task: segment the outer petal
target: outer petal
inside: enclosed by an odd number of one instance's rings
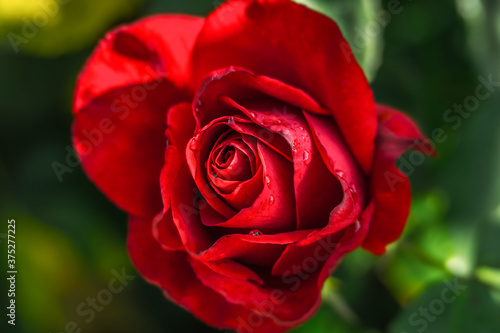
[[[328,18],[303,6],[284,0],[262,0],[250,1],[232,0],[221,6],[207,18],[198,38],[193,54],[192,67],[193,87],[199,86],[203,79],[210,71],[231,66],[238,66],[249,70],[259,75],[263,74],[305,91],[325,108],[331,111],[348,144],[365,172],[369,172],[373,155],[376,130],[376,119],[375,106],[371,90],[361,69],[351,56],[350,49],[336,24]]]
[[[159,180],[160,172],[163,164],[166,142],[165,133],[165,115],[168,105],[178,99],[175,88],[167,82],[162,82],[153,90],[147,91],[147,98],[140,102],[127,103],[123,101],[123,96],[131,96],[133,89],[138,86],[115,89],[95,98],[77,113],[73,128],[73,139],[76,151],[80,157],[83,167],[90,179],[118,206],[131,214],[143,216],[152,216],[162,210]]]
[[[379,125],[376,146],[376,151],[371,178],[372,195],[375,206],[367,237],[362,246],[376,254],[381,254],[385,252],[385,246],[398,238],[404,229],[409,212],[411,201],[410,184],[406,175],[401,172],[395,165],[395,161],[406,151],[412,147],[423,152],[431,155],[435,153],[434,149],[423,143],[424,137],[410,118],[400,112],[384,106],[378,106],[378,113]],[[420,143],[417,148],[416,143]]]
[[[187,65],[194,41],[199,32],[204,20],[196,17],[165,15],[152,16],[129,26],[123,26],[107,34],[89,60],[84,70],[79,77],[74,102],[74,109],[75,113],[97,96],[102,94],[111,89],[127,85],[132,85],[164,78],[175,82],[179,88],[186,82]]]
[[[76,150],[88,175],[107,196],[121,208],[134,215],[153,216],[161,210],[160,186],[158,181],[163,161],[165,146],[165,114],[170,106],[189,96],[183,87],[185,80],[188,57],[203,21],[199,18],[172,16],[161,16],[143,20],[136,24],[122,27],[108,34],[93,54],[79,78],[74,100],[75,122],[73,128],[73,138]]]
[[[262,316],[258,326],[252,325],[254,316],[249,310],[240,305],[231,304],[221,295],[199,281],[188,262],[188,256],[185,252],[175,251],[164,251],[151,235],[151,220],[131,217],[129,226],[128,249],[134,264],[141,274],[151,283],[156,285],[162,289],[167,297],[181,306],[187,309],[199,318],[209,324],[219,328],[230,328],[242,331],[251,327],[256,332],[264,333],[281,332],[284,328],[276,325],[271,319]]]

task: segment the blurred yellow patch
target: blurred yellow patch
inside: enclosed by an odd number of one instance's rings
[[[22,17],[32,15],[41,9],[41,2],[43,1],[37,0],[0,0],[0,14],[3,20],[8,20],[13,21],[22,19]],[[55,2],[55,0],[44,0],[50,2]]]
[[[143,0],[108,0],[104,1],[86,0],[0,0],[0,39],[4,45],[11,48],[15,53],[26,52],[44,56],[57,56],[79,50],[95,43],[104,36],[105,32],[123,20],[128,18],[132,19]]]

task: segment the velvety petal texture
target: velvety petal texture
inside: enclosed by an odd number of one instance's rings
[[[110,199],[123,209],[132,214],[143,216],[154,216],[161,208],[161,199],[158,179],[163,163],[163,153],[165,149],[165,119],[168,108],[183,99],[190,99],[185,86],[187,59],[203,21],[198,18],[174,16],[159,16],[145,20],[130,26],[124,26],[108,34],[98,47],[80,75],[77,84],[74,101],[75,122],[73,126],[73,137],[75,148],[88,175]],[[166,35],[161,31],[170,31]]]
[[[385,246],[396,240],[402,234],[409,212],[411,201],[410,183],[406,175],[401,172],[395,165],[396,160],[406,151],[413,148],[413,153],[434,155],[436,151],[425,142],[425,138],[410,118],[400,112],[385,106],[378,106],[377,111],[379,124],[378,128],[377,145],[371,179],[372,196],[375,204],[374,214],[367,237],[362,246],[376,254],[381,254],[385,252]]]
[[[369,171],[372,162],[376,127],[375,106],[371,90],[359,65],[345,54],[346,50],[350,50],[337,25],[328,18],[301,5],[294,4],[287,0],[257,0],[253,1],[238,0],[227,2],[207,17],[193,51],[191,73],[193,86],[197,87],[203,81],[206,72],[230,66],[238,66],[276,79],[305,91],[329,111],[338,124],[351,149],[365,172]]]
[[[134,264],[146,280],[159,287],[168,298],[211,326],[243,332],[270,333],[286,331],[308,319],[321,304],[321,287],[345,254],[361,246],[379,255],[400,236],[407,219],[411,198],[408,178],[396,166],[396,160],[407,150],[415,148],[414,154],[434,154],[413,121],[403,114],[388,107],[375,105],[369,85],[336,24],[325,16],[288,0],[228,0],[205,19],[178,15],[157,15],[112,31],[101,41],[79,77],[75,94],[73,136],[75,149],[89,178],[117,205],[129,214],[128,250]]]

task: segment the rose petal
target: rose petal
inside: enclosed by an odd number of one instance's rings
[[[302,230],[269,235],[263,234],[259,235],[245,234],[231,234],[220,237],[212,246],[197,255],[198,259],[204,261],[210,261],[226,259],[228,258],[237,260],[246,264],[268,267],[272,267],[288,244],[297,242],[305,238],[312,230]]]
[[[175,225],[173,221],[171,209],[166,212],[158,214],[154,219],[152,225],[152,233],[154,237],[162,247],[163,249],[168,250],[183,250],[184,248],[178,232]]]
[[[343,196],[342,189],[339,182],[326,166],[319,152],[314,144],[308,124],[302,113],[297,109],[287,104],[273,100],[263,98],[259,101],[245,102],[241,105],[225,97],[224,102],[240,110],[261,126],[273,132],[275,136],[283,136],[289,144],[291,150],[294,170],[294,193],[296,202],[297,220],[297,229],[307,229],[324,227],[327,223],[331,212],[341,201]]]
[[[159,16],[141,21],[133,25],[122,27],[108,34],[96,50],[79,77],[74,99],[75,122],[73,128],[73,138],[76,150],[88,175],[108,197],[121,208],[134,215],[153,216],[161,210],[161,200],[158,180],[162,164],[165,145],[164,131],[165,113],[169,106],[186,97],[185,88],[179,89],[186,81],[187,58],[204,19],[179,16]],[[175,33],[163,34],[164,29]]]
[[[224,296],[230,302],[236,304],[240,304],[247,308],[256,312],[261,311],[266,316],[271,318],[280,325],[287,326],[292,326],[301,322],[312,314],[311,310],[315,304],[308,304],[303,300],[308,299],[314,299],[314,297],[305,297],[307,290],[304,288],[293,294],[285,290],[281,290],[268,287],[259,286],[249,281],[230,278],[217,273],[199,261],[192,258],[190,261],[194,271],[200,281]],[[296,297],[299,292],[302,297],[302,301],[298,302]],[[309,283],[310,287],[315,284]],[[289,305],[294,304],[293,308]],[[292,296],[295,299],[291,300]]]
[[[260,183],[258,188],[262,191],[250,207],[242,209],[233,216],[228,219],[212,210],[211,205],[207,205],[204,209],[200,209],[201,219],[202,223],[208,226],[216,226],[230,228],[249,228],[258,229],[267,234],[272,233],[289,231],[295,229],[296,223],[295,212],[289,209],[295,206],[295,201],[292,188],[293,184],[293,171],[290,163],[263,144],[259,143],[257,145],[263,168],[263,178],[260,179]]]
[[[161,195],[158,181],[164,158],[165,146],[165,113],[169,104],[177,102],[177,90],[167,82],[159,84],[157,88],[148,92],[144,101],[128,104],[123,101],[123,96],[132,96],[134,87],[127,87],[113,90],[95,98],[76,114],[76,118],[73,127],[73,139],[76,151],[80,157],[86,173],[109,198],[122,209],[132,214],[152,217],[161,211]]]
[[[412,120],[405,115],[393,109],[383,106],[378,106],[379,129],[377,139],[377,146],[371,178],[371,187],[375,205],[374,212],[367,237],[363,244],[364,248],[376,254],[384,254],[386,245],[396,240],[402,234],[409,212],[411,201],[410,183],[406,175],[401,172],[395,165],[397,158],[406,151],[415,146],[415,142],[424,138]],[[431,155],[435,152],[432,147],[426,152]]]
[[[167,127],[166,134],[169,145],[165,148],[165,159],[160,178],[160,183],[163,202],[163,211],[165,212],[171,207],[171,197],[174,185],[177,179],[180,170],[185,161],[185,157],[183,153],[187,144],[193,133],[195,124],[191,111],[191,105],[188,103],[180,103],[168,109],[167,118]]]
[[[256,315],[242,306],[229,303],[223,296],[201,283],[193,272],[186,253],[178,251],[164,251],[151,235],[151,220],[131,217],[129,224],[128,248],[132,261],[138,270],[149,282],[158,286],[164,291],[165,296],[191,312],[200,319],[213,326],[220,328],[228,328],[241,330],[248,327],[253,328],[251,319]],[[277,325],[270,319],[263,317],[261,325],[257,328],[264,333],[281,332],[287,329]]]
[[[336,24],[326,16],[289,1],[281,0],[258,0],[256,1],[232,1],[219,7],[206,20],[196,42],[192,57],[192,87],[198,87],[209,72],[217,69],[235,66],[247,69],[255,74],[269,76],[304,91],[325,108],[330,110],[354,155],[366,173],[370,170],[374,149],[374,140],[376,133],[376,117],[375,106],[371,90],[361,69],[352,56],[352,52]]]
[[[212,72],[205,80],[198,90],[197,97],[193,103],[196,108],[195,115],[199,129],[215,119],[228,115],[228,110],[220,109],[218,101],[219,96],[229,96],[233,99],[239,102],[257,100],[263,96],[269,96],[299,108],[306,109],[321,114],[330,114],[330,112],[324,109],[313,99],[303,91],[286,84],[278,80],[262,75],[255,75],[251,72],[242,68],[229,67]]]
[[[197,193],[197,188],[189,173],[188,167],[184,165],[180,170],[174,186],[172,190],[171,203],[173,219],[186,250],[193,253],[198,253],[210,247],[216,241],[210,233],[208,228],[201,223],[199,209],[200,202],[203,198]]]
[[[123,26],[107,34],[88,61],[78,80],[74,101],[74,112],[78,113],[82,108],[98,96],[112,89],[130,85],[153,82],[160,79],[174,81],[178,87],[185,86],[189,55],[204,20],[196,17],[167,15],[160,15],[148,18],[128,26]]]
[[[262,284],[264,283],[260,277],[256,273],[250,269],[234,260],[230,259],[223,259],[223,260],[203,262],[203,265],[207,267],[216,273],[231,279],[252,281],[252,283]],[[191,257],[191,262],[197,260]]]
[[[252,178],[247,181],[243,182],[231,182],[236,183],[234,188],[230,192],[226,193],[218,193],[231,207],[237,211],[247,208],[251,206],[262,191],[263,187],[263,168],[262,165]]]

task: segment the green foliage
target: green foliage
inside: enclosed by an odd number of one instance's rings
[[[500,319],[498,312],[500,304],[496,296],[497,292],[477,283],[473,282],[455,281],[451,280],[433,287],[426,291],[421,297],[416,300],[397,317],[391,326],[390,333],[412,332],[445,333],[467,333],[471,332],[486,333],[495,333],[500,325]],[[463,289],[457,289],[457,285]]]
[[[0,0],[0,23],[0,38],[4,43],[4,47],[12,47],[15,51],[20,50],[43,56],[56,56],[79,50],[96,42],[99,38],[103,37],[103,33],[121,20],[134,14],[143,0],[108,0],[104,1],[84,0],[77,1],[73,0]]]

